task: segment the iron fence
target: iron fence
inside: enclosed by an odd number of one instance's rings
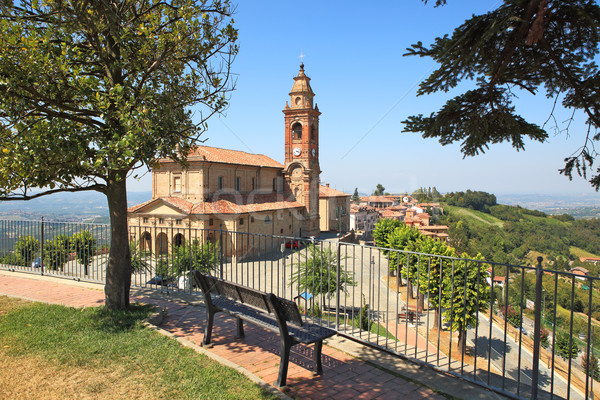
[[[299,238],[217,230],[200,230],[185,226],[129,227],[133,286],[193,293],[197,291],[189,277],[189,270],[199,269],[231,281],[296,301],[307,318],[335,329],[341,335],[433,369],[445,372],[514,398],[591,398],[595,392],[593,375],[598,376],[597,366],[585,361],[584,355],[594,355],[600,341],[594,334],[600,314],[599,278],[543,267],[541,258],[536,266],[505,265],[486,261],[394,250],[343,242],[336,238]],[[108,225],[21,221],[0,221],[0,268],[100,282],[104,281],[110,241],[110,230]]]

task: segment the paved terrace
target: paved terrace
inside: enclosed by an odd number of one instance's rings
[[[415,365],[399,358],[340,337],[336,336],[325,342],[323,350],[323,376],[313,377],[311,373],[312,346],[297,345],[292,348],[288,377],[289,390],[284,394],[278,393],[282,398],[317,399],[434,399],[456,398],[471,399],[504,398],[499,395],[451,376],[444,375]],[[167,294],[154,290],[132,288],[132,301],[150,303],[167,310],[159,330],[164,334],[171,335],[184,344],[224,364],[234,367],[259,384],[269,386],[277,379],[279,359],[279,336],[250,324],[245,325],[246,337],[241,340],[234,340],[235,321],[228,316],[218,313],[213,330],[213,347],[209,349],[201,348],[205,321],[205,311],[201,297],[175,293]],[[104,305],[103,285],[42,276],[0,271],[0,294],[20,298],[75,307],[87,307]]]

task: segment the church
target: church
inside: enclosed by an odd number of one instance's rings
[[[170,246],[182,245],[186,240],[221,241],[226,249],[227,256],[247,256],[259,251],[250,243],[249,236],[255,234],[295,237],[317,236],[323,230],[344,230],[349,228],[350,195],[320,184],[319,145],[319,108],[313,101],[315,96],[302,63],[283,111],[285,143],[283,165],[268,156],[206,146],[197,146],[189,153],[186,169],[171,159],[161,159],[152,173],[152,197],[150,201],[128,208],[128,219],[132,240],[138,241],[142,250],[160,254],[167,253]],[[270,240],[269,248],[280,247],[280,242]]]

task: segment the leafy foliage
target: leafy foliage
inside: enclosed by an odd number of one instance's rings
[[[558,355],[565,359],[571,359],[577,357],[578,352],[578,348],[576,344],[569,335],[565,332],[557,332],[555,340],[555,350]]]
[[[113,308],[127,308],[131,271],[129,248],[127,244],[126,176],[135,176],[138,169],[155,167],[159,158],[172,158],[182,162],[207,127],[206,122],[209,117],[224,110],[234,83],[230,78],[230,66],[237,53],[237,30],[233,27],[232,8],[228,0],[103,1],[87,0],[67,2],[56,0],[42,1],[25,0],[17,2],[3,1],[0,5],[0,178],[0,199],[24,200],[62,191],[96,190],[107,196],[111,221],[111,244],[106,276],[106,306]],[[45,188],[33,194],[32,188]]]
[[[396,271],[399,266],[402,270],[410,267],[412,272],[415,270],[415,266],[418,256],[409,254],[403,251],[411,251],[420,252],[419,241],[425,238],[418,230],[400,222],[400,226],[394,229],[389,235],[387,239],[387,245],[390,249],[401,250],[400,252],[396,251],[390,251],[387,255],[388,259],[389,269],[392,272]]]
[[[596,63],[600,40],[600,6],[595,2],[584,0],[530,0],[514,1],[504,0],[498,8],[482,15],[474,15],[454,30],[451,36],[438,37],[429,48],[419,42],[411,46],[405,55],[429,57],[438,63],[438,68],[420,83],[418,96],[456,88],[464,80],[473,81],[476,86],[451,99],[438,111],[426,116],[421,114],[406,118],[404,131],[421,133],[424,138],[438,138],[442,146],[460,141],[462,154],[472,156],[485,151],[492,144],[508,142],[517,150],[523,150],[526,139],[544,142],[549,136],[544,128],[527,121],[516,112],[513,100],[523,91],[535,94],[543,90],[548,98],[553,98],[555,103],[548,111],[548,121],[554,121],[555,132],[569,132],[572,118],[560,125],[554,117],[557,102],[561,102],[563,107],[586,118],[587,130],[582,132],[583,142],[576,151],[565,159],[565,166],[560,172],[571,179],[574,172],[586,178],[597,155],[594,144],[600,140],[600,123],[598,94],[600,87],[600,72]],[[596,169],[589,182],[598,190],[600,186],[600,169]],[[436,0],[436,6],[444,4],[445,0]]]
[[[301,251],[297,252],[300,258],[297,264],[297,269],[292,273],[290,285],[295,284],[299,293],[307,292],[314,295],[321,294],[331,297],[337,293],[338,289],[338,268],[337,253],[329,248],[324,249],[315,244],[311,244]],[[351,272],[347,272],[342,268],[340,268],[339,279],[339,291],[347,294],[347,287],[356,285]]]
[[[375,225],[374,229],[372,234],[376,245],[380,247],[388,247],[388,239],[391,234],[395,229],[404,225],[401,221],[396,220],[392,219],[379,219]]]
[[[586,371],[587,375],[592,377],[597,380],[600,378],[600,368],[598,364],[598,358],[594,354],[584,353],[581,357],[581,365],[584,371]]]
[[[32,236],[19,236],[15,244],[15,252],[17,259],[16,261],[20,264],[26,267],[30,266],[41,246],[39,240]]]
[[[196,240],[191,243],[175,247],[170,255],[159,260],[156,274],[163,277],[173,277],[180,276],[189,271],[197,270],[203,273],[210,273],[216,271],[220,265],[219,250],[219,245],[214,243],[208,242],[201,244]]]
[[[443,313],[444,318],[450,322],[451,330],[459,332],[459,345],[465,346],[466,332],[468,326],[478,326],[478,312],[484,312],[489,307],[490,295],[490,287],[486,284],[487,270],[487,264],[483,262],[483,257],[479,254],[473,258],[466,254],[462,254],[463,259],[452,261],[447,266],[443,277],[442,290],[442,305],[445,309]]]
[[[497,204],[495,195],[480,191],[474,191],[468,190],[465,192],[453,192],[446,194],[443,198],[443,200],[450,205],[477,210],[485,212],[489,212],[490,207]]]
[[[80,264],[84,265],[85,270],[85,274],[87,274],[89,264],[92,262],[95,253],[96,247],[96,240],[92,234],[88,230],[84,230],[73,235],[71,242],[72,247],[77,259]]]
[[[358,189],[356,187],[353,194],[351,197],[351,201],[356,204],[359,204],[360,202],[360,197],[358,193]]]
[[[385,189],[385,188],[383,185],[379,184],[378,183],[375,190],[373,193],[374,196],[380,196],[384,195]]]
[[[54,239],[46,241],[44,245],[44,266],[48,269],[53,270],[62,269],[64,264],[68,259],[71,246],[71,238],[66,235],[57,235]]]

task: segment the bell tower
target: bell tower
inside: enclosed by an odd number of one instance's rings
[[[283,110],[285,122],[285,162],[284,175],[286,194],[306,207],[305,223],[302,232],[305,236],[317,235],[320,231],[319,206],[319,176],[320,172],[319,159],[319,119],[320,113],[317,106],[313,103],[314,93],[310,85],[310,78],[305,75],[303,62],[295,79],[291,92],[289,93],[290,99]]]

